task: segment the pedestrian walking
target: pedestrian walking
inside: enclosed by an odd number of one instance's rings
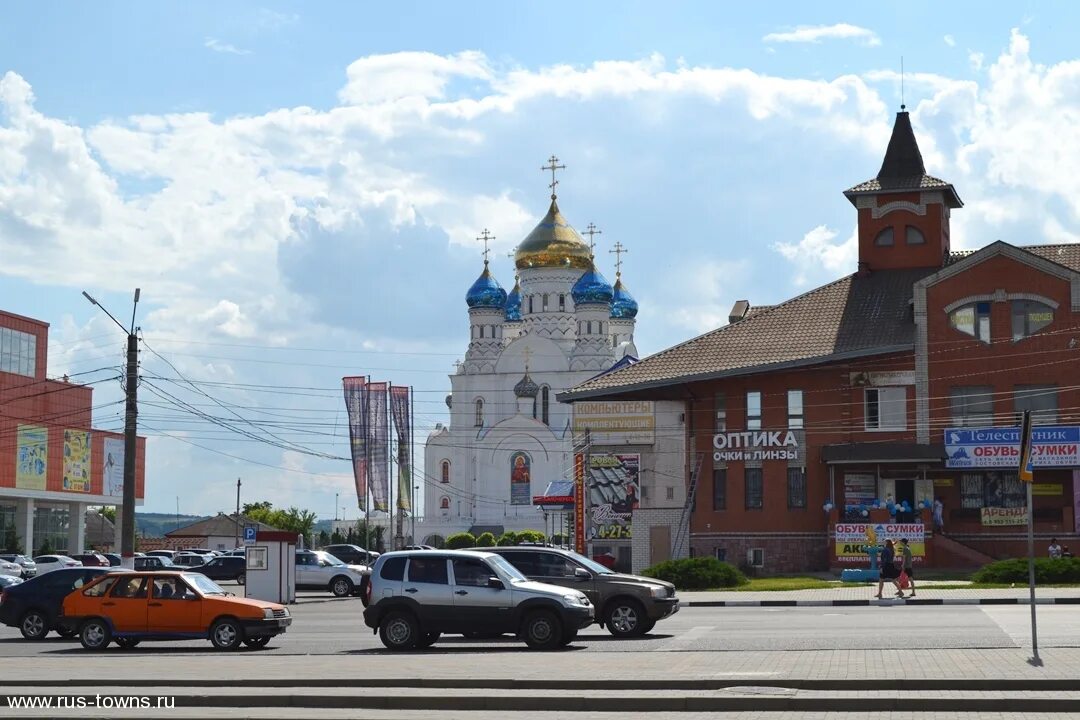
[[[910,593],[908,597],[915,597],[915,575],[913,565],[913,554],[910,548],[908,540],[905,537],[900,540],[901,546],[903,572],[907,575],[910,586]]]
[[[900,572],[896,565],[896,554],[894,542],[890,539],[887,539],[883,550],[881,554],[881,560],[879,578],[879,584],[876,596],[877,599],[882,599],[882,591],[885,581],[890,581],[896,589],[896,597],[903,597],[903,593],[899,587],[898,579]]]
[[[1055,559],[1061,558],[1063,553],[1062,547],[1058,543],[1056,537],[1051,539],[1048,549],[1048,554],[1050,558]]]
[[[934,528],[935,532],[940,532],[941,534],[945,534],[944,523],[944,505],[942,500],[940,497],[936,497],[934,502],[932,511]]]

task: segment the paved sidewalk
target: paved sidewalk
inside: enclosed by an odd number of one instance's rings
[[[1003,589],[936,589],[933,583],[917,584],[916,597],[902,600],[891,596],[896,592],[889,584],[882,591],[884,600],[875,599],[876,585],[846,585],[828,589],[754,592],[742,591],[684,591],[678,593],[683,606],[694,607],[810,606],[841,606],[883,604],[940,605],[1029,604],[1029,591],[1026,586]],[[1080,588],[1036,588],[1036,604],[1080,604]]]

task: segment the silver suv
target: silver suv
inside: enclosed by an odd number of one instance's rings
[[[365,624],[379,634],[384,645],[392,651],[431,647],[444,633],[465,635],[514,633],[532,649],[549,650],[566,646],[575,639],[578,631],[594,622],[594,609],[588,598],[577,590],[530,581],[503,558],[487,552],[422,550],[387,553],[380,556],[362,585]]]

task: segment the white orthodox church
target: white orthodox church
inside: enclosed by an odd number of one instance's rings
[[[508,295],[495,279],[485,258],[483,271],[466,293],[471,338],[463,361],[450,377],[452,392],[446,399],[450,412],[449,426],[437,425],[424,446],[426,475],[423,520],[417,523],[416,539],[431,545],[455,532],[471,530],[475,533],[544,528],[544,516],[531,501],[555,481],[572,479],[571,406],[556,402],[555,395],[605,371],[621,360],[637,356],[633,338],[638,307],[617,273],[614,287],[596,269],[592,249],[561,214],[553,191],[549,212],[515,250],[516,283]]]

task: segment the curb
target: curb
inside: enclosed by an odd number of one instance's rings
[[[913,599],[885,598],[879,600],[875,599],[831,600],[779,600],[733,601],[726,600],[710,601],[688,601],[679,603],[683,607],[861,607],[889,605],[933,606],[956,605],[1031,605],[1030,598],[917,598]],[[1066,598],[1036,598],[1035,605],[1080,605],[1080,597],[1068,597]]]

